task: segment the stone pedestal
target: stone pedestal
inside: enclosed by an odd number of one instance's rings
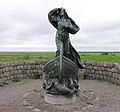
[[[72,96],[69,96],[57,95],[48,94],[44,93],[44,100],[46,103],[53,104],[62,104],[60,105],[70,104],[76,102],[76,94]]]

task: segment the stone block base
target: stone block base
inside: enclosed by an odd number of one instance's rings
[[[67,96],[63,95],[65,96],[61,95],[56,95],[48,94],[44,93],[44,100],[46,103],[53,104],[62,104],[60,105],[70,104],[76,102],[76,94],[72,96],[69,96],[65,95]]]

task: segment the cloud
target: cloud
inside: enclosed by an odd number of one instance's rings
[[[104,0],[99,1],[93,0],[76,0],[72,1],[68,0],[63,1],[49,0],[10,0],[12,1],[6,0],[1,0],[0,3],[0,43],[1,41],[0,47],[0,51],[37,51],[48,51],[56,51],[55,38],[56,29],[49,23],[47,15],[50,10],[56,7],[64,7],[68,13],[68,14],[77,24],[81,29],[78,33],[74,35],[70,35],[71,42],[75,47],[78,51],[81,50],[87,51],[88,50],[112,50],[110,51],[115,50],[119,51],[120,49],[120,37],[119,39],[120,33],[120,24],[119,5],[119,1],[117,0],[108,0],[104,1]]]

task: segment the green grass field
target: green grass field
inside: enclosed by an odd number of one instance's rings
[[[45,60],[50,60],[54,58],[55,57],[55,53],[53,52],[1,52],[0,55],[0,62],[7,62],[22,61],[30,61]]]
[[[120,65],[120,53],[112,54],[110,53],[106,55],[101,53],[83,53],[85,54],[81,53],[80,55],[82,60],[86,61],[90,61],[103,62],[117,63],[119,63]]]
[[[45,60],[49,60],[54,59],[55,55],[55,52],[0,52],[0,62],[7,62],[22,61],[36,61]],[[104,62],[119,63],[120,65],[120,53],[116,53],[112,54],[110,53],[106,54],[102,53],[80,53],[80,54],[82,61],[91,61]]]

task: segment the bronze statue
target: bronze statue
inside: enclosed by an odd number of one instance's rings
[[[78,92],[78,78],[77,71],[78,73],[78,68],[84,68],[84,64],[82,63],[79,55],[76,50],[75,50],[71,44],[69,36],[69,33],[74,34],[78,32],[80,28],[79,28],[73,20],[69,17],[64,8],[56,8],[52,10],[51,10],[48,15],[48,18],[51,24],[58,30],[56,34],[56,43],[57,47],[56,58],[53,60],[47,63],[44,67],[44,71],[46,74],[45,79],[43,85],[43,87],[46,91],[46,93],[53,94],[72,95]]]

